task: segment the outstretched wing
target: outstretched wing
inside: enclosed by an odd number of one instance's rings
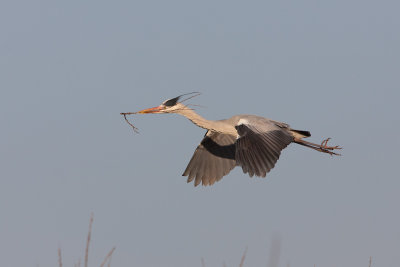
[[[190,182],[194,180],[195,187],[201,183],[204,185],[211,185],[220,180],[224,176],[228,174],[236,165],[235,156],[235,143],[236,139],[235,136],[208,131],[199,145],[196,149],[186,169],[183,174],[183,176],[188,176],[187,182]]]
[[[235,126],[239,136],[236,142],[236,152],[235,157],[238,165],[242,167],[244,173],[248,173],[251,178],[254,175],[262,177],[265,177],[268,172],[272,169],[279,158],[282,149],[283,149],[294,140],[293,139],[292,135],[287,131],[281,128],[275,124],[267,122],[259,125],[241,124]]]

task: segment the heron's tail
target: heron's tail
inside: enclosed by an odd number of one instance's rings
[[[301,130],[290,129],[290,131],[295,138],[306,138],[311,136],[311,133],[309,131]]]

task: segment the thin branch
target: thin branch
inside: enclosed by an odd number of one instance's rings
[[[124,116],[125,121],[130,125],[135,133],[139,133],[138,128],[136,127],[131,123],[130,123],[126,117],[126,115],[136,114],[136,112],[130,112],[126,113],[119,113]]]
[[[111,257],[113,253],[116,248],[114,246],[106,256],[104,260],[100,266],[100,267],[104,267],[104,266],[109,258],[111,261]]]
[[[89,246],[91,238],[92,225],[93,221],[93,213],[91,213],[91,215],[89,225],[89,230],[88,232],[87,241],[85,253],[85,265],[83,266],[88,267],[88,260],[89,250]]]

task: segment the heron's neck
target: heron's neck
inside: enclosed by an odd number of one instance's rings
[[[192,110],[192,109],[186,107],[178,111],[177,113],[182,115],[189,119],[191,121],[198,126],[205,129],[210,130],[221,133],[229,134],[233,135],[237,135],[237,132],[235,128],[231,125],[223,121],[220,121],[208,120],[203,117]]]

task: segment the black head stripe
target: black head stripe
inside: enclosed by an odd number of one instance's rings
[[[163,105],[168,107],[172,107],[172,106],[176,105],[180,97],[180,96],[170,99],[169,99],[165,101],[164,101]]]
[[[199,95],[201,94],[197,92],[193,92],[191,93],[183,94],[174,98],[170,99],[167,100],[163,102],[163,105],[167,107],[171,107],[177,104],[179,100],[182,96],[190,95],[192,95],[181,101],[182,102],[183,102]]]

